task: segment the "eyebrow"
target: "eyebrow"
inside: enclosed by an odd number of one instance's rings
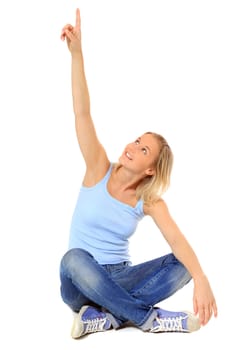
[[[147,146],[145,145],[144,147],[148,149],[149,152],[151,152],[151,149]],[[138,140],[141,141],[141,137],[138,137]]]

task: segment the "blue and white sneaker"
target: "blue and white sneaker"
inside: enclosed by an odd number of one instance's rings
[[[72,338],[76,339],[86,334],[91,333],[105,331],[111,328],[111,321],[107,318],[107,314],[106,313],[101,311],[94,307],[86,305],[85,305],[80,309],[79,313],[74,313],[74,319],[72,328],[71,333]]]
[[[199,330],[200,328],[200,323],[198,317],[193,314],[189,312],[183,311],[185,312],[177,312],[167,311],[159,308],[155,308],[157,315],[153,321],[153,326],[149,330],[149,332],[159,333],[160,332],[184,332],[188,333]]]

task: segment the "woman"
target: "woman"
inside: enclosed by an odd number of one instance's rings
[[[188,332],[196,331],[208,322],[213,314],[217,317],[217,308],[214,296],[209,283],[192,248],[170,215],[165,202],[161,197],[168,187],[171,173],[173,157],[169,145],[161,135],[149,132],[143,134],[135,141],[126,146],[117,164],[111,163],[96,134],[94,125],[91,117],[89,95],[85,74],[81,43],[81,29],[80,12],[77,8],[75,26],[68,24],[62,29],[61,39],[66,40],[72,59],[72,86],[73,104],[77,137],[86,166],[86,171],[72,219],[70,234],[69,249],[62,258],[60,267],[61,289],[62,300],[74,311],[74,320],[71,334],[74,339],[89,333],[117,328],[130,324],[144,331],[153,332],[167,332],[171,331]],[[128,238],[135,232],[138,222],[146,215],[151,216],[171,248],[172,253],[135,266],[131,265],[128,253]],[[156,304],[172,295],[192,279],[194,283],[194,292],[193,297],[194,313],[168,311],[155,306]]]

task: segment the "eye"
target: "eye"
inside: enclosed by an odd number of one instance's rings
[[[147,149],[146,148],[142,148],[142,152],[146,155],[147,153]]]
[[[140,143],[138,139],[135,141],[136,146],[137,145]]]

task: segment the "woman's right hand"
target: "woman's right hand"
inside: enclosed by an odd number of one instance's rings
[[[66,40],[68,48],[73,56],[74,54],[78,53],[81,53],[81,24],[80,11],[78,8],[76,11],[76,17],[75,26],[73,26],[70,24],[65,25],[62,30],[60,38],[64,41],[65,40]]]

